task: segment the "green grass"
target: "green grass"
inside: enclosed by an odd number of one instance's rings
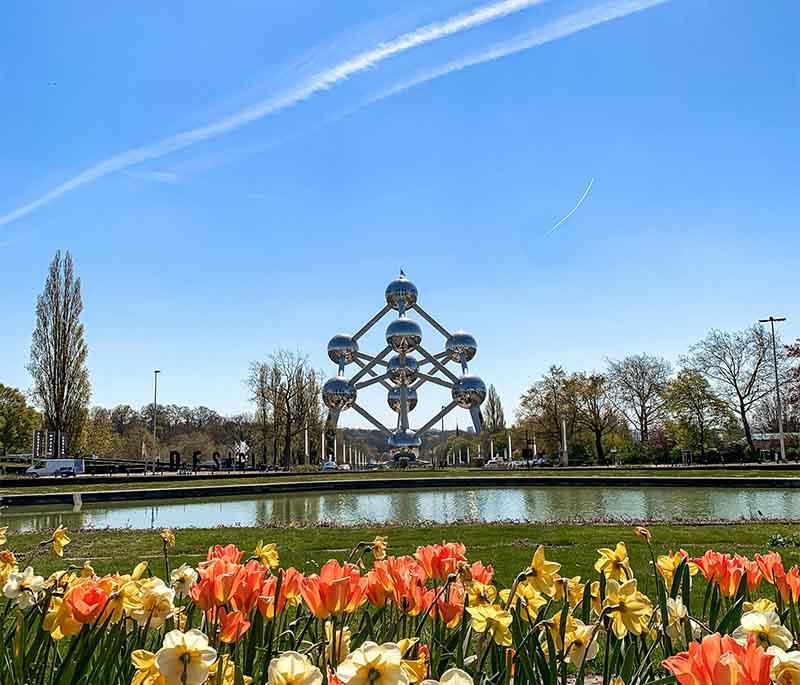
[[[564,575],[582,575],[585,579],[592,575],[598,547],[612,546],[621,540],[627,544],[637,576],[648,576],[649,558],[646,545],[634,536],[631,526],[609,525],[581,525],[484,524],[427,527],[265,528],[177,529],[177,548],[170,554],[172,567],[184,562],[195,565],[205,557],[207,548],[213,545],[233,543],[251,552],[260,539],[278,544],[283,567],[294,566],[309,573],[333,556],[342,560],[359,541],[370,540],[377,534],[388,535],[391,555],[411,554],[417,546],[446,540],[465,542],[470,560],[481,559],[496,566],[499,586],[508,586],[516,573],[528,564],[538,544],[546,545],[548,557],[562,563]],[[164,574],[158,530],[83,530],[70,532],[73,542],[68,546],[63,562],[48,550],[33,561],[37,572],[52,572],[68,563],[81,564],[89,558],[97,572],[128,571],[142,559],[150,559],[154,572]],[[751,556],[767,550],[770,536],[776,533],[787,535],[797,531],[794,525],[749,523],[720,525],[655,525],[650,527],[654,543],[660,554],[683,547],[692,555],[700,555],[709,548]],[[10,537],[9,546],[19,553],[32,549],[46,534],[23,534]],[[780,549],[787,566],[800,562],[800,549]]]
[[[63,484],[21,487],[6,484],[0,488],[0,494],[21,493],[76,492],[132,489],[197,487],[217,484],[226,485],[311,481],[319,479],[334,480],[387,478],[442,477],[472,477],[523,476],[527,475],[543,477],[593,476],[614,477],[675,477],[692,478],[721,476],[751,478],[770,477],[795,478],[800,477],[800,465],[797,476],[794,472],[753,468],[749,469],[737,468],[723,470],[715,469],[686,469],[674,468],[652,469],[585,469],[577,468],[566,471],[554,468],[548,469],[533,469],[529,471],[513,471],[469,469],[394,471],[379,471],[360,473],[347,472],[324,474],[282,474],[274,476],[244,478],[233,476],[229,478],[188,477],[184,480],[176,481],[128,482],[121,476],[118,482],[108,484],[95,484],[77,483],[68,478],[63,480]]]

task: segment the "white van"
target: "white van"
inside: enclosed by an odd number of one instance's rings
[[[33,477],[56,476],[73,476],[85,473],[84,459],[66,458],[48,459],[38,461],[25,471],[25,475]]]

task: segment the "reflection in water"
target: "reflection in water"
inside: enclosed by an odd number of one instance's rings
[[[388,491],[304,493],[193,500],[158,500],[129,503],[84,504],[82,508],[67,506],[13,507],[0,512],[0,525],[9,526],[11,532],[48,529],[63,525],[76,529],[84,527],[141,528],[241,525],[255,525],[268,522],[299,523],[335,522],[343,524],[364,522],[415,521],[448,522],[467,519],[482,521],[518,520],[539,521],[543,520],[604,517],[645,519],[706,518],[730,520],[758,517],[800,519],[800,490],[789,489],[679,488],[634,488],[628,487],[548,486],[544,487],[475,488],[465,489],[448,488]]]

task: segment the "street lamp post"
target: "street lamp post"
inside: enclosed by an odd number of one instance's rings
[[[774,326],[775,322],[782,322],[786,320],[786,317],[775,317],[771,316],[758,322],[763,323],[770,322],[772,339],[776,395],[777,404],[778,424],[780,444],[781,461],[785,462],[786,460],[784,435],[782,409],[777,359],[775,331]]]
[[[152,430],[154,450],[153,465],[152,467],[155,474],[155,463],[158,453],[157,431],[156,427],[157,415],[157,381],[160,370],[156,369],[154,372],[154,396],[153,411]]]

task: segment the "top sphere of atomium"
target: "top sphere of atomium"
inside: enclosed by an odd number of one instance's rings
[[[350,336],[342,334],[333,336],[327,345],[328,356],[334,363],[339,364],[341,359],[346,364],[350,364],[355,360],[359,350],[358,343]]]
[[[422,332],[420,326],[413,320],[406,318],[398,318],[388,325],[386,331],[386,342],[396,353],[406,353],[415,350],[421,342],[422,338]]]
[[[469,375],[464,375],[457,380],[454,384],[451,393],[453,399],[459,407],[470,409],[480,406],[485,399],[487,392],[485,384],[479,376]]]
[[[460,362],[462,352],[467,363],[473,359],[477,351],[477,344],[475,338],[471,335],[463,331],[457,331],[448,338],[445,349],[450,359],[456,362]]]
[[[334,377],[326,381],[322,389],[322,398],[325,405],[330,409],[340,411],[348,409],[355,403],[357,396],[356,388],[346,379],[339,377]]]
[[[396,310],[400,311],[402,306],[403,311],[407,310],[417,303],[418,292],[416,286],[402,275],[393,281],[386,287],[385,296],[387,304]]]

